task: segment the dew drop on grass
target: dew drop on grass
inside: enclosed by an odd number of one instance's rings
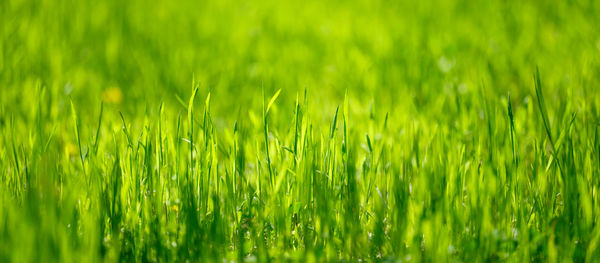
[[[448,73],[456,64],[456,59],[449,59],[444,56],[442,56],[438,61],[438,68],[444,73]]]

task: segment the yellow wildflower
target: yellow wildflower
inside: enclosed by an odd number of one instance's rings
[[[102,96],[102,100],[106,103],[112,103],[117,104],[121,102],[123,98],[123,94],[120,88],[116,87],[112,87],[103,91]]]
[[[68,142],[67,142],[65,146],[65,152],[67,156],[68,157],[70,158],[74,156],[78,153],[78,148],[74,143]]]

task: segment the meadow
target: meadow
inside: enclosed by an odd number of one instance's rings
[[[0,0],[0,262],[530,262],[600,262],[600,111],[600,2],[591,0],[542,1],[538,0],[504,1],[439,0],[429,1],[365,0],[282,1],[274,0],[126,0]]]

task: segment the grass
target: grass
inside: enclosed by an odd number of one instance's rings
[[[396,262],[594,262],[600,260],[599,198],[600,150],[599,112],[600,34],[597,25],[600,4],[595,1],[491,1],[484,3],[457,0],[421,1],[219,1],[88,1],[0,0],[0,262],[106,262],[121,261],[168,262],[373,261]]]

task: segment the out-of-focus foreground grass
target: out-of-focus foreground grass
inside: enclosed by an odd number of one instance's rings
[[[0,0],[0,261],[24,262],[73,261],[329,261],[388,260],[392,262],[497,261],[600,261],[599,197],[600,149],[599,113],[600,99],[600,1],[314,1],[142,1]]]

